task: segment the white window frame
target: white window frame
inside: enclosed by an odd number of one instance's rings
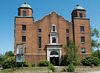
[[[54,24],[52,24],[52,28],[51,32],[57,32],[56,29],[56,25]],[[53,31],[53,26],[55,26],[55,31]]]

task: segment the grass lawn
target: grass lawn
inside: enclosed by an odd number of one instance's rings
[[[45,71],[43,72],[47,71],[51,71],[47,68],[49,67],[22,67],[24,68],[21,67],[19,68],[17,68],[17,72],[18,73],[31,72],[38,72]],[[1,73],[16,73],[16,71],[13,71],[13,69],[3,69],[2,71],[1,69]]]

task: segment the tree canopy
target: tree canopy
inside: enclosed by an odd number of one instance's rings
[[[65,45],[64,50],[65,48],[67,59],[69,63],[73,63],[74,64],[78,62],[79,54],[78,52],[79,46],[75,46],[74,42],[73,41],[69,39],[69,45]]]
[[[93,51],[94,48],[98,48],[99,50],[100,44],[98,41],[99,36],[99,32],[96,28],[94,29],[91,28],[91,46]],[[94,40],[94,38],[95,38],[95,39]]]

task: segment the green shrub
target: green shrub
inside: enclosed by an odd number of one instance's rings
[[[63,66],[68,66],[70,64],[67,60],[63,59],[62,58],[60,65]]]
[[[54,68],[53,64],[50,64],[48,68],[54,72],[55,72],[55,66]]]
[[[42,66],[49,66],[50,62],[47,60],[40,60],[39,64],[37,65]]]
[[[2,65],[4,69],[9,68],[11,68],[15,67],[15,61],[16,63],[15,58],[15,56],[11,57],[10,57],[6,59],[2,62]],[[25,67],[29,67],[29,63],[27,62],[23,62],[23,66]],[[22,67],[22,61],[21,63],[17,63],[17,67]]]
[[[32,67],[36,67],[37,66],[35,62],[32,64]]]
[[[87,57],[82,60],[83,65],[87,66],[91,66],[93,63],[96,67],[97,66],[100,64],[100,61],[98,57],[89,56],[91,57]]]
[[[25,67],[29,67],[30,63],[29,65],[29,62],[25,62],[25,66],[24,64]]]
[[[15,57],[10,57],[6,59],[5,59],[2,64],[2,65],[4,69],[7,68],[15,67]]]
[[[74,72],[75,70],[75,69],[72,63],[68,66],[68,72]]]

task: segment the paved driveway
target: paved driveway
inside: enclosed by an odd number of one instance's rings
[[[100,73],[100,71],[95,71],[97,72],[87,72],[90,73]]]

